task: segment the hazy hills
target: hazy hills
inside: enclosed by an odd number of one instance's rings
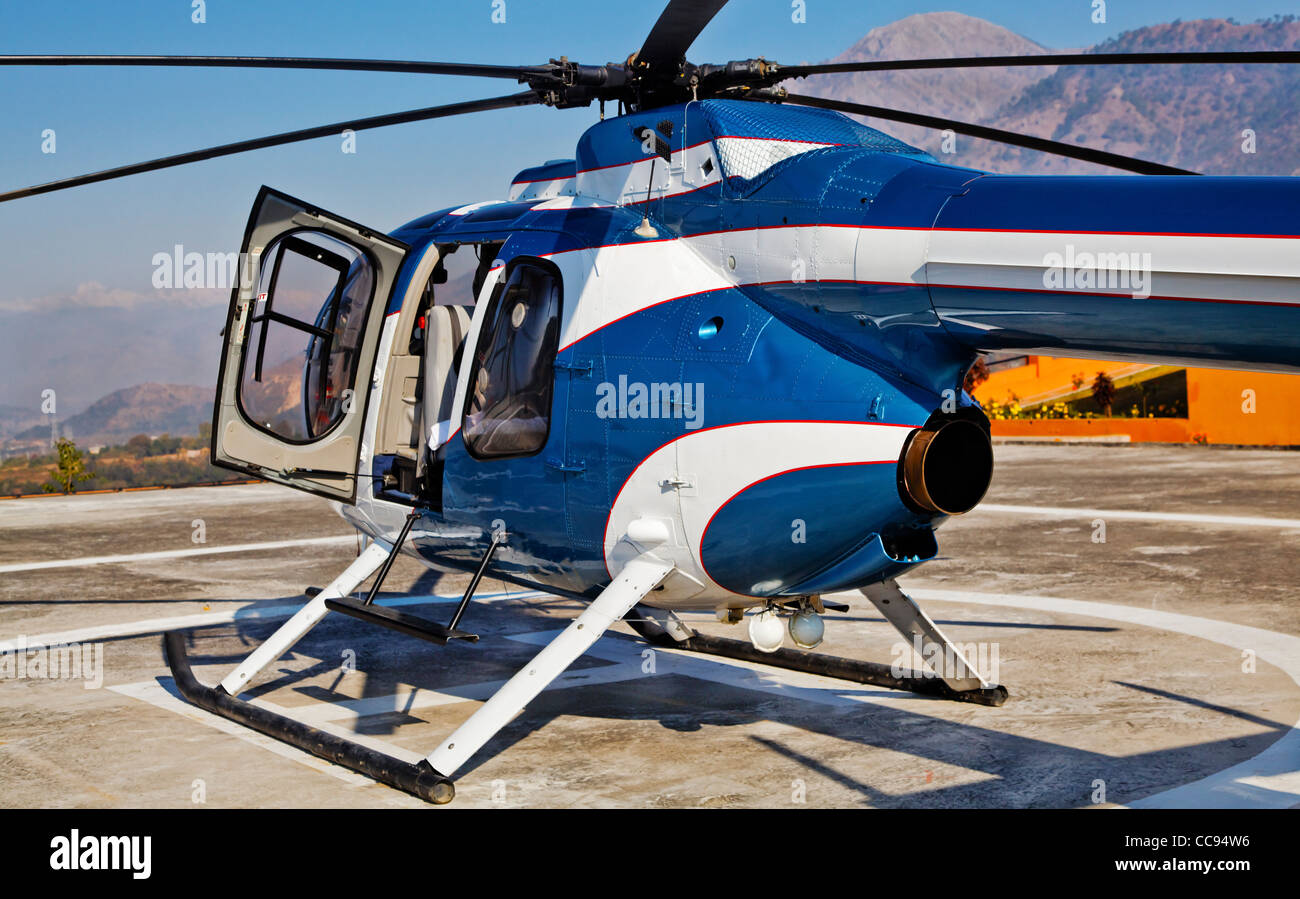
[[[1300,175],[1300,68],[1294,65],[1220,65],[1212,66],[1124,66],[1106,70],[1063,69],[1031,87],[997,113],[996,125],[1167,163],[1207,174]],[[1220,19],[1148,27],[1125,34],[1094,49],[1100,53],[1202,50],[1300,49],[1300,20],[1236,25]],[[1000,170],[1039,170],[1024,163],[1020,150],[989,150],[987,166]],[[1243,153],[1244,131],[1254,131],[1257,152]]]
[[[69,305],[17,310],[0,309],[0,358],[4,376],[0,381],[0,403],[40,417],[42,392],[54,389],[59,419],[66,419],[112,391],[145,382],[211,385],[215,383],[228,290],[210,305],[151,299],[123,306]],[[5,414],[0,407],[0,429]]]
[[[111,392],[80,413],[59,421],[60,436],[70,436],[82,446],[94,444],[121,444],[136,434],[185,436],[197,433],[200,423],[210,421],[214,390],[210,387],[146,383]],[[48,441],[51,431],[49,423],[45,422],[18,433],[13,439],[17,443]]]
[[[1016,69],[982,69],[852,73],[816,77],[784,83],[789,91],[955,118],[983,124],[1030,86],[1056,71],[1053,66]],[[959,56],[1035,55],[1053,51],[996,24],[958,12],[917,14],[873,30],[841,54],[826,62],[838,62]],[[938,138],[933,130],[869,119],[870,124],[916,146],[937,152]]]
[[[46,417],[39,413],[37,404],[30,407],[0,404],[0,441],[4,441],[18,432],[39,426],[42,422],[47,421]],[[45,426],[48,434],[48,425]]]
[[[1300,89],[1300,67],[1279,65],[1143,66],[1093,68],[976,69],[825,76],[787,84],[789,90],[943,116],[1088,146],[1214,174],[1300,174],[1300,118],[1295,115]],[[956,13],[934,13],[909,17],[873,31],[832,61],[924,57],[1030,54],[1050,51],[992,23]],[[1084,52],[1108,53],[1195,50],[1300,49],[1300,19],[1281,18],[1245,25],[1223,20],[1202,20],[1155,25],[1128,32]],[[1039,173],[1101,173],[1110,169],[958,136],[956,153],[942,154],[938,132],[869,119],[868,123],[934,153],[942,161],[991,171]],[[1256,153],[1242,153],[1244,130],[1255,132]]]

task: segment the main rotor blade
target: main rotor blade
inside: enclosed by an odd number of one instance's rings
[[[1054,65],[1093,66],[1146,64],[1229,64],[1300,63],[1300,51],[1179,51],[1173,52],[1087,54],[1053,54],[1018,56],[999,56],[867,61],[780,67],[779,73],[782,78],[806,77],[811,75],[859,72],[982,67],[1030,67]]]
[[[263,68],[386,72],[455,75],[525,80],[554,77],[554,68],[550,66],[506,66],[419,61],[294,57],[192,56],[112,55],[0,55],[0,65],[13,66],[129,66],[174,67]]]
[[[425,108],[346,121],[227,144],[37,185],[0,194],[0,202],[36,195],[244,152],[339,134],[345,130],[357,131],[497,109],[541,103],[535,92],[528,91],[516,94]]]
[[[671,0],[661,14],[636,57],[637,64],[647,65],[652,72],[674,69],[684,61],[687,50],[712,19],[726,4],[728,0]]]
[[[948,119],[887,108],[801,95],[787,94],[780,102],[845,112],[938,129],[947,129],[970,136],[1094,163],[1141,174],[1158,175],[1193,175],[1197,173],[1157,163],[1071,144]]]

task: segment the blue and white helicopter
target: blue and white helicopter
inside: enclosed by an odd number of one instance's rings
[[[506,96],[350,121],[217,147],[1,194],[1,202],[234,153],[356,130],[530,104],[602,107],[570,158],[520,172],[505,198],[433,212],[386,235],[266,187],[258,194],[243,241],[244,274],[230,302],[211,434],[215,464],[330,498],[370,545],[215,688],[192,676],[181,633],[167,634],[165,650],[180,689],[193,703],[435,803],[451,801],[454,773],[613,624],[623,619],[653,643],[994,706],[1006,700],[898,586],[895,578],[936,556],[938,525],[978,505],[993,468],[988,419],[962,386],[981,352],[1012,351],[1288,372],[1300,370],[1300,178],[1206,177],[1150,162],[936,117],[789,93],[788,79],[843,72],[987,66],[1300,62],[1294,51],[997,57],[782,66],[763,58],[694,66],[684,53],[726,0],[671,0],[640,51],[624,62],[589,67],[564,60],[526,67],[373,60],[227,57],[9,56],[0,64],[272,67],[441,74],[516,79],[528,90]],[[333,610],[437,643],[478,638],[459,626],[481,576],[588,602],[576,619],[418,765],[402,761],[239,700],[258,674]],[[1003,176],[946,165],[842,113],[915,123],[1108,165],[1134,174],[1101,177]],[[833,594],[859,589],[924,657],[930,675],[814,653]],[[451,622],[439,624],[372,602],[399,552],[438,570],[474,573]],[[734,623],[751,613],[748,641],[697,634],[674,613],[707,609]],[[367,598],[352,595],[373,574]]]

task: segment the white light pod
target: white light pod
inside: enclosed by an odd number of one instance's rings
[[[824,623],[820,615],[810,607],[804,606],[797,611],[791,618],[789,624],[789,630],[791,638],[796,645],[804,649],[813,649],[822,642],[824,635]]]
[[[755,648],[762,652],[770,653],[780,649],[784,638],[784,628],[776,612],[770,609],[765,610],[751,617],[749,627],[749,634],[751,641]]]

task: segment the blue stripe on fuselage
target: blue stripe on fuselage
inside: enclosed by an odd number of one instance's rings
[[[936,226],[945,229],[1077,232],[1244,235],[1295,235],[1300,232],[1300,177],[1135,176],[1020,176],[986,175],[970,182],[963,193],[947,202]]]

